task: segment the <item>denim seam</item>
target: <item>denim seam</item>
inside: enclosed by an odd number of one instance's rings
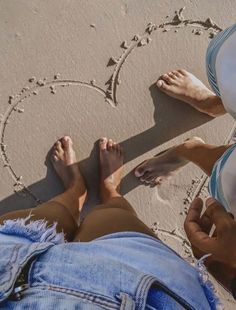
[[[137,309],[144,309],[145,304],[144,303],[144,295],[146,292],[146,288],[149,283],[153,280],[154,283],[155,279],[153,276],[149,275],[144,275],[140,281],[139,285],[137,287],[135,294],[135,300],[137,305]]]
[[[40,254],[42,253],[40,252],[46,250],[46,248],[41,248],[39,253],[37,253],[39,247],[40,248],[41,247],[41,243],[37,245],[30,245],[28,249],[28,253],[26,257],[24,258],[23,262],[19,263],[18,266],[17,271],[14,275],[14,277],[13,281],[11,281],[12,279],[12,266],[11,266],[9,274],[9,278],[8,281],[5,281],[1,283],[0,284],[2,287],[6,282],[9,283],[10,281],[10,287],[8,286],[7,290],[4,291],[2,295],[0,295],[0,299],[2,299],[2,300],[10,295],[9,292],[11,292],[11,288],[13,288],[15,281],[21,273],[22,269],[24,266],[29,260],[31,258],[35,255]],[[18,244],[14,246],[12,253],[16,254],[14,258],[14,260],[9,261],[9,263],[5,266],[13,265],[17,260],[19,251],[22,246]],[[33,247],[33,252],[31,251],[31,247]],[[12,257],[13,259],[13,254]]]
[[[68,293],[68,294],[76,297],[99,305],[107,308],[108,309],[119,309],[120,305],[119,303],[112,300],[110,300],[106,297],[100,296],[98,296],[94,294],[86,292],[86,293],[80,291],[74,290],[52,285],[33,285],[30,287],[35,288],[41,288],[41,289],[54,291],[62,293]]]
[[[21,247],[22,246],[18,244],[16,245],[15,245],[12,252],[11,251],[12,255],[9,262],[6,264],[6,268],[10,266],[9,271],[10,269],[9,277],[10,275],[10,279],[4,281],[0,283],[1,286],[5,284],[6,282],[8,283],[12,276],[12,265],[16,262],[18,255],[17,255],[19,251],[19,250]]]
[[[120,293],[120,296],[122,300],[120,307],[120,310],[132,310],[136,308],[135,303],[135,302],[131,296],[129,294],[125,293]]]
[[[122,297],[121,305],[120,306],[120,310],[125,310],[125,307],[127,299],[127,294],[123,294]]]
[[[143,277],[140,282],[140,286],[137,287],[136,294],[135,294],[138,305],[138,308],[136,309],[143,309],[142,306],[143,300],[139,301],[142,297],[137,296],[142,293],[144,285],[146,284],[146,285],[150,283],[152,279],[154,280],[152,284],[156,282],[164,291],[177,301],[180,305],[186,309],[190,310],[194,310],[193,306],[188,303],[188,302],[171,290],[166,286],[163,284],[156,278],[150,275],[147,275]],[[147,279],[144,278],[147,276]]]
[[[19,250],[21,247],[22,246],[18,244],[16,245],[15,245],[12,252],[12,256],[9,262],[6,266],[7,267],[9,267],[10,265],[9,271],[9,275],[8,280],[6,280],[0,283],[0,286],[4,286],[7,282],[8,286],[8,287],[1,295],[0,293],[0,297],[1,301],[9,295],[9,291],[11,288],[11,286],[9,288],[9,283],[10,281],[10,286],[11,284],[10,280],[12,279],[12,266],[16,261],[18,257]],[[17,277],[20,273],[18,270]]]

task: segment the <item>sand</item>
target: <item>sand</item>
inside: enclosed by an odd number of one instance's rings
[[[206,83],[205,64],[205,54],[209,41],[222,29],[235,22],[236,5],[234,1],[226,0],[223,7],[220,0],[201,1],[179,0],[156,1],[150,0],[125,1],[119,0],[115,1],[103,0],[98,1],[54,0],[47,1],[33,0],[0,0],[1,89],[0,113],[1,118],[0,129],[1,149],[0,214],[13,210],[35,206],[61,192],[62,186],[51,166],[47,155],[50,148],[57,138],[67,134],[72,136],[84,175],[88,181],[90,197],[85,213],[97,202],[98,161],[96,141],[102,136],[108,136],[121,143],[125,150],[125,174],[122,188],[122,192],[134,207],[143,221],[157,232],[160,238],[172,246],[182,255],[191,261],[193,257],[183,229],[183,222],[190,203],[197,194],[207,195],[207,178],[199,169],[190,164],[171,180],[157,188],[149,188],[140,184],[133,175],[133,170],[140,162],[164,149],[192,136],[199,136],[209,143],[221,144],[230,139],[234,120],[228,115],[213,120],[195,111],[186,104],[165,95],[158,91],[154,84],[158,76],[173,69],[184,68],[192,72]],[[232,299],[220,286],[215,285],[227,309],[233,309],[235,305]]]

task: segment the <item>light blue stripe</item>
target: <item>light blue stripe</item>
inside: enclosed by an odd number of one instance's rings
[[[206,57],[206,69],[209,83],[211,86],[216,95],[220,97],[220,91],[217,82],[217,77],[215,67],[216,58],[220,49],[222,45],[227,39],[230,35],[236,31],[236,24],[234,24],[234,25],[228,28],[221,32],[211,41],[207,50]]]
[[[221,176],[220,176],[218,181],[217,192],[218,199],[217,199],[225,208],[228,212],[230,211],[230,207],[225,199],[224,195],[223,190],[221,179]]]
[[[228,159],[236,147],[236,144],[234,144],[226,150],[222,156],[218,159],[213,168],[211,176],[209,182],[208,187],[210,195],[217,200],[229,211],[229,207],[225,199],[221,182],[221,172],[225,165]]]
[[[216,196],[216,187],[217,189],[216,182],[216,169],[214,166],[211,177],[209,181],[209,191],[211,196],[214,197]]]

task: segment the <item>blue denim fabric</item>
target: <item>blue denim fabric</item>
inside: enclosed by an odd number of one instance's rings
[[[187,263],[173,251],[161,242],[154,238],[144,234],[133,232],[125,232],[108,235],[89,242],[81,242],[67,243],[63,242],[63,237],[51,229],[47,230],[40,220],[26,225],[22,219],[18,221],[9,221],[4,225],[0,227],[0,238],[1,250],[0,265],[0,309],[119,309],[195,309],[199,310],[216,309],[218,302],[211,287],[208,282],[202,281],[198,270]],[[13,289],[14,283],[22,268],[31,257],[36,257],[31,265],[28,278],[29,288],[24,291],[22,300],[14,301],[8,299]],[[36,227],[42,227],[41,233],[35,237]],[[152,284],[157,284],[159,288],[154,288]],[[34,241],[31,240],[34,234]]]

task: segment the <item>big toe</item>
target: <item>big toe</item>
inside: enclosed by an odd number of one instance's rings
[[[156,84],[159,89],[164,90],[169,90],[170,89],[170,85],[167,84],[166,81],[162,80],[163,79],[159,79]]]
[[[143,176],[148,170],[147,169],[147,164],[145,161],[144,163],[137,167],[134,172],[135,176],[139,178]]]
[[[72,140],[71,137],[67,136],[65,136],[61,138],[61,143],[63,147],[64,150],[68,150],[71,146],[72,148],[73,142]]]
[[[106,150],[107,148],[108,139],[105,137],[104,137],[99,140],[99,144],[100,150]]]

